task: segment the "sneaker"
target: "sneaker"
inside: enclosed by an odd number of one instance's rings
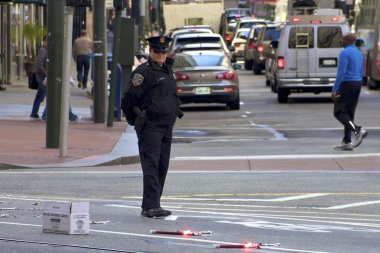
[[[356,138],[355,142],[353,146],[355,148],[359,146],[362,142],[365,137],[367,136],[368,132],[363,128],[361,128],[359,132],[355,134],[355,138]]]
[[[80,81],[78,81],[78,88],[81,88],[82,86],[82,82]]]
[[[352,142],[347,143],[343,142],[341,144],[334,147],[335,150],[340,151],[352,151],[354,148]]]
[[[31,121],[36,121],[40,120],[39,116],[37,115],[34,115],[30,116],[30,118]]]
[[[148,218],[165,217],[171,215],[171,211],[162,209],[161,207],[158,208],[144,209],[141,211],[141,215]]]

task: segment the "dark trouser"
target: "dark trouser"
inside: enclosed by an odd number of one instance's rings
[[[351,141],[351,132],[356,132],[361,129],[354,124],[355,112],[359,97],[361,89],[361,82],[357,81],[350,81],[342,83],[338,92],[338,95],[340,95],[335,102],[334,107],[334,116],[340,123],[344,125],[344,136],[343,141],[347,143]],[[350,122],[353,124],[351,126]]]
[[[86,88],[87,86],[88,75],[90,66],[90,61],[88,56],[86,55],[78,55],[76,60],[77,70],[77,80],[82,82],[83,86],[83,88]]]
[[[143,192],[142,209],[148,209],[160,207],[160,199],[162,194],[169,165],[173,125],[154,125],[148,122],[143,127],[141,131],[136,131],[138,139],[139,152],[143,174]]]
[[[43,101],[46,95],[46,87],[42,84],[43,80],[42,81],[38,81],[38,90],[37,90],[33,104],[32,112],[31,113],[30,117],[38,118],[39,117],[38,113],[39,111],[40,105]]]

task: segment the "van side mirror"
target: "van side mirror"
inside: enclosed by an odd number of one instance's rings
[[[277,49],[278,47],[278,41],[273,41],[270,43],[270,47],[274,49]]]

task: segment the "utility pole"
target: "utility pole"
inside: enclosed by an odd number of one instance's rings
[[[64,34],[64,47],[63,66],[62,73],[63,71],[62,86],[62,92],[61,97],[62,101],[61,108],[60,121],[61,121],[59,146],[60,150],[60,157],[67,157],[67,142],[68,120],[69,114],[70,86],[69,82],[70,76],[70,71],[72,52],[72,43],[73,21],[73,17],[74,11],[73,7],[66,6],[64,10],[65,21]]]
[[[114,26],[114,36],[112,56],[111,77],[110,91],[109,98],[108,108],[107,127],[112,127],[113,125],[114,114],[115,102],[115,97],[117,81],[117,74],[118,70],[117,67],[119,60],[120,43],[121,17],[123,6],[122,1],[118,1],[114,0],[115,13]]]
[[[47,82],[46,105],[47,112],[46,131],[46,148],[59,148],[60,119],[61,107],[62,69],[64,29],[64,13],[65,1],[53,1],[49,0],[47,3],[47,15],[48,43]]]
[[[93,38],[94,50],[93,54],[94,68],[94,113],[94,123],[105,123],[106,116],[107,88],[107,71],[106,64],[107,60],[106,45],[105,26],[106,28],[105,15],[105,0],[94,0],[93,13],[93,29],[94,33]]]

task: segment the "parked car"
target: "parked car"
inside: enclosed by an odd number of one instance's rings
[[[231,45],[232,40],[234,32],[236,28],[237,23],[240,19],[244,17],[248,17],[252,16],[252,10],[248,8],[230,8],[225,10],[223,14],[221,16],[219,32],[221,34],[227,45]]]
[[[214,43],[219,44],[223,48],[225,53],[231,58],[231,54],[227,46],[221,36],[221,35],[217,34],[201,33],[196,33],[194,34],[189,34],[179,35],[174,38],[169,47],[168,54],[169,57],[174,58],[175,53],[183,46],[187,44],[202,43]]]
[[[270,53],[272,49],[269,46],[270,43],[275,40],[278,40],[279,37],[282,29],[283,28],[283,24],[279,23],[277,24],[268,24],[263,27],[260,31],[257,38],[256,44],[257,44],[253,49],[253,63],[252,61],[253,72],[256,74],[260,74],[263,72],[261,71],[265,69],[265,62],[266,58]]]
[[[238,7],[239,7],[243,8],[248,6],[248,0],[238,0]]]
[[[248,36],[249,30],[251,29],[247,28],[243,28],[241,29],[240,29],[236,32],[233,40],[232,41],[232,46],[234,48],[230,51],[232,51],[232,57],[233,61],[235,61],[239,58],[244,58],[244,49]]]
[[[211,50],[205,51],[199,50],[201,51],[190,51],[180,52],[176,54],[173,69],[175,73],[177,82],[177,93],[180,99],[181,103],[225,103],[232,110],[236,110],[240,109],[239,81],[236,69],[240,68],[240,65],[236,64],[232,65],[229,58],[225,52]]]

